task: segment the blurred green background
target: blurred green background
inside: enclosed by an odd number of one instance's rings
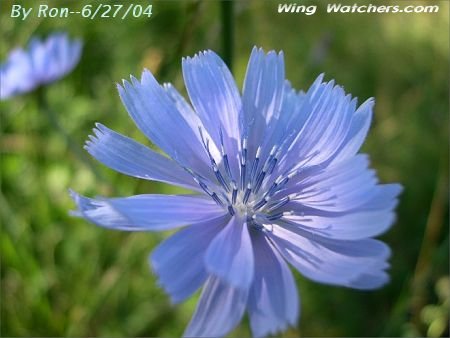
[[[296,89],[306,89],[320,72],[325,72],[327,79],[334,79],[362,102],[372,96],[376,98],[375,119],[362,151],[369,153],[382,182],[401,182],[405,188],[400,200],[397,223],[381,238],[392,247],[391,283],[381,290],[365,292],[316,284],[295,273],[301,295],[302,313],[297,327],[279,335],[283,337],[314,336],[447,336],[450,292],[448,211],[449,5],[448,1],[402,1],[394,4],[439,4],[440,12],[432,14],[325,14],[326,2],[300,2],[319,5],[315,15],[277,14],[278,1],[238,1],[234,3],[231,23],[234,30],[233,50],[224,50],[224,30],[222,4],[217,1],[153,1],[153,16],[148,19],[86,19],[76,16],[60,19],[29,18],[25,21],[9,18],[12,3],[34,6],[45,3],[76,9],[95,1],[0,1],[1,42],[0,59],[4,60],[10,48],[25,45],[32,35],[45,36],[56,29],[84,39],[84,49],[80,63],[70,75],[44,89],[44,93],[62,128],[73,141],[71,146],[38,106],[36,92],[1,101],[1,190],[0,201],[1,223],[1,336],[180,336],[193,312],[199,294],[183,304],[172,306],[147,265],[147,255],[168,233],[131,233],[108,231],[67,215],[74,206],[67,193],[69,187],[88,195],[124,196],[140,193],[173,193],[179,191],[165,185],[136,179],[116,173],[88,157],[77,154],[97,121],[149,145],[129,118],[116,92],[115,83],[131,74],[139,75],[145,66],[162,82],[171,82],[184,93],[180,58],[204,49],[212,49],[222,55],[233,54],[233,71],[241,87],[250,51],[254,45],[284,51],[288,78]],[[250,335],[246,318],[230,336],[241,337]],[[102,3],[117,4],[122,2],[102,0]]]

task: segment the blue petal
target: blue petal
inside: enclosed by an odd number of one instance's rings
[[[369,211],[354,212],[340,216],[334,215],[325,216],[313,215],[305,215],[299,218],[293,217],[288,217],[289,221],[295,222],[298,226],[307,231],[314,233],[319,233],[323,236],[335,239],[356,240],[380,235],[389,229],[395,220],[395,212],[387,210]]]
[[[213,238],[228,222],[228,216],[223,216],[218,218],[199,223],[194,226],[187,227],[179,231],[160,244],[152,253],[150,259],[153,268],[159,278],[159,282],[170,295],[173,303],[181,302],[192,294],[203,284],[207,277],[207,273],[204,264],[204,255],[209,244]]]
[[[314,155],[313,161],[308,162],[309,165],[322,163],[335,153],[338,148],[343,141],[350,127],[352,114],[354,113],[356,102],[351,100],[350,96],[346,95],[343,89],[332,82],[324,84],[319,96],[310,97],[310,102],[306,97],[305,103],[302,109],[311,111],[310,114],[298,136],[297,141],[292,148],[293,151],[299,151],[300,158],[307,158]]]
[[[358,284],[367,275],[377,275],[384,274],[383,269],[388,267],[386,261],[390,254],[389,248],[382,242],[372,239],[366,239],[354,241],[328,239],[317,235],[313,235],[292,225],[286,224],[280,225],[273,225],[273,230],[269,235],[275,245],[286,259],[306,277],[315,281],[327,284],[331,284],[352,287]],[[371,288],[377,288],[384,284],[383,280],[379,278],[379,283],[374,283]],[[371,286],[366,283],[367,289]]]
[[[69,39],[68,35],[64,33],[55,33],[48,37],[46,41],[32,40],[29,47],[30,51],[30,55],[33,65],[33,69],[34,75],[39,83],[50,83],[62,77],[71,71],[78,62],[81,55],[82,44],[80,40],[73,40]]]
[[[175,162],[138,143],[131,139],[115,132],[100,124],[96,124],[97,129],[94,129],[95,136],[91,136],[87,142],[85,147],[90,154],[108,167],[124,174],[144,179],[154,180],[176,185],[194,190],[201,191],[200,187],[195,182],[192,177]]]
[[[27,53],[20,49],[16,49],[10,53],[7,61],[1,65],[1,71],[0,75],[1,79],[0,94],[0,99],[4,100],[15,95],[33,90],[37,85],[36,81],[33,75],[33,71],[30,59]]]
[[[304,230],[314,233],[318,233],[322,236],[338,239],[343,239],[354,240],[377,236],[383,233],[391,227],[395,220],[395,213],[393,210],[396,206],[398,202],[398,194],[402,191],[402,187],[398,184],[387,184],[383,185],[377,185],[370,194],[370,198],[364,204],[360,205],[355,209],[348,212],[330,212],[317,209],[306,208],[299,205],[298,208],[290,204],[290,209],[296,213],[292,216],[286,216],[285,218]]]
[[[284,81],[283,99],[279,115],[274,115],[268,126],[264,136],[264,148],[267,148],[276,145],[280,148],[285,147],[290,144],[295,138],[305,121],[308,115],[299,113],[305,99],[305,94],[302,92],[297,92],[293,89],[288,81]]]
[[[173,159],[182,165],[201,173],[207,173],[211,171],[206,153],[197,136],[198,130],[192,130],[189,125],[178,110],[175,103],[165,90],[157,82],[153,76],[149,71],[144,70],[141,82],[132,76],[131,83],[127,81],[123,81],[123,87],[119,85],[118,88],[120,96],[130,115],[140,130],[152,141]]]
[[[354,280],[350,282],[349,287],[362,290],[371,290],[379,288],[387,284],[390,279],[388,274],[382,270],[376,270],[372,272],[365,273],[359,276]]]
[[[216,205],[212,200],[198,197],[169,195],[138,195],[124,198],[96,199],[87,198],[72,192],[72,197],[78,206],[78,210],[73,214],[83,217],[92,222],[100,226],[116,230],[139,231],[157,231],[166,230],[186,225],[193,224],[216,218],[224,214],[224,210]]]
[[[286,146],[288,150],[284,152],[284,158],[282,159],[278,170],[283,171],[290,167],[297,168],[321,164],[331,160],[335,153],[339,150],[347,135],[351,125],[352,117],[356,108],[356,100],[352,99],[350,95],[346,95],[342,87],[334,85],[334,81],[326,83],[321,83],[322,76],[319,77],[304,96],[300,108],[296,113],[302,116],[307,116],[303,120],[303,124],[300,129],[294,127],[298,132],[291,138]]]
[[[335,157],[332,161],[336,163],[352,157],[358,152],[364,141],[366,137],[371,123],[373,113],[374,99],[368,99],[358,108],[353,116],[350,128],[347,134],[345,139],[340,148],[336,153]]]
[[[309,177],[303,179],[296,185],[289,189],[289,193],[299,191],[298,195],[295,199],[294,205],[298,204],[328,211],[343,211],[354,210],[368,201],[377,193],[377,178],[374,171],[368,169],[369,162],[367,156],[361,155],[352,158],[347,161],[339,163],[322,171],[315,175],[310,172]]]
[[[244,82],[242,101],[242,110],[243,132],[248,138],[248,154],[249,158],[255,157],[256,151],[258,146],[263,144],[264,139],[267,135],[266,129],[271,127],[276,119],[280,118],[280,111],[283,100],[285,81],[283,52],[278,54],[272,51],[266,55],[263,50],[254,47],[250,57]],[[273,144],[265,144],[262,150],[262,157],[265,157],[270,151]]]
[[[277,251],[260,232],[256,233],[252,236],[255,260],[255,277],[249,295],[248,308],[253,336],[258,337],[266,336],[272,334],[285,330],[290,325],[295,325],[298,319],[299,313],[299,299],[294,279],[289,268]]]
[[[32,64],[33,70],[34,75],[37,81],[44,82],[46,76],[49,76],[49,74],[53,73],[56,66],[51,64],[54,60],[52,55],[49,55],[49,51],[47,47],[50,42],[54,40],[54,36],[50,36],[46,41],[42,41],[38,39],[32,39],[29,44],[30,62]]]
[[[228,224],[214,239],[211,243],[207,251],[205,258],[205,262],[208,272],[217,276],[228,283],[232,286],[238,288],[245,289],[249,288],[253,278],[254,268],[254,260],[251,241],[248,231],[247,224],[241,219],[237,217],[233,217]]]
[[[17,49],[11,52],[6,62],[0,66],[0,75],[2,84],[0,90],[0,99],[5,99],[12,96],[30,91],[42,84],[51,82],[63,76],[73,69],[78,62],[81,54],[82,44],[80,40],[70,40],[67,34],[59,33],[50,35],[45,42],[37,39],[32,39],[28,46],[28,50]]]
[[[402,185],[398,184],[384,184],[380,185],[377,185],[376,190],[371,199],[364,205],[360,206],[360,210],[368,211],[379,210],[391,210],[395,208],[398,202],[397,198],[398,198],[399,194],[403,191]]]
[[[245,311],[248,295],[248,291],[234,288],[214,276],[210,276],[207,281],[204,287],[194,315],[189,324],[184,334],[185,337],[222,337],[229,333],[240,321]]]
[[[204,126],[211,136],[214,143],[218,146],[221,144],[220,139],[220,130],[222,130],[224,136],[224,144],[225,150],[229,155],[229,160],[232,171],[237,174],[237,159],[236,155],[240,138],[239,121],[239,113],[241,109],[241,99],[232,75],[223,61],[213,51],[206,51],[196,55],[192,58],[185,58],[182,63],[185,85],[191,101]]]
[[[211,137],[209,133],[205,128],[202,122],[199,117],[189,104],[179,92],[169,83],[165,83],[164,88],[167,93],[172,100],[185,121],[189,125],[192,130],[199,131],[196,134],[198,142],[202,142],[201,135],[203,135],[205,139],[211,140]],[[220,163],[221,159],[221,154],[217,146],[212,142],[208,143],[210,155],[214,158],[217,163]],[[211,175],[211,169],[209,169],[208,172],[202,172],[202,176],[210,178],[213,183],[216,180]],[[200,133],[199,128],[203,131]]]

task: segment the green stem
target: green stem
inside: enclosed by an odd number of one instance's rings
[[[52,127],[63,137],[68,147],[73,154],[93,172],[97,179],[105,181],[103,177],[91,161],[79,146],[61,125],[58,118],[57,114],[53,110],[49,108],[46,98],[44,88],[41,87],[37,89],[37,95],[39,111],[44,114],[45,114]]]
[[[221,0],[222,25],[222,33],[223,41],[222,49],[223,59],[228,66],[232,71],[233,61],[233,47],[234,31],[233,18],[234,20],[233,11],[233,0]]]

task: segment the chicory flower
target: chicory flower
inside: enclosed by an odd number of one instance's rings
[[[81,55],[82,45],[81,40],[72,40],[64,33],[54,33],[45,40],[40,40],[35,38],[31,40],[26,50],[18,48],[12,51],[5,62],[0,65],[0,100],[4,100],[14,96],[32,91],[39,86],[53,82],[61,78],[70,72],[78,63]]]
[[[145,70],[140,81],[133,77],[118,87],[121,99],[138,128],[168,156],[162,155],[98,123],[86,145],[87,151],[103,164],[123,174],[180,186],[198,192],[191,195],[169,195],[147,194],[121,198],[89,198],[71,192],[78,208],[75,214],[105,228],[129,231],[160,231],[184,227],[157,247],[150,257],[150,262],[162,285],[175,303],[183,301],[202,286],[202,293],[194,315],[185,332],[186,336],[222,336],[233,330],[247,310],[254,337],[272,334],[296,324],[299,316],[299,296],[288,262],[303,275],[317,282],[365,290],[379,288],[388,282],[387,268],[390,251],[387,245],[373,237],[385,232],[394,222],[394,211],[401,188],[399,184],[380,184],[374,171],[370,169],[368,157],[358,153],[370,126],[374,101],[370,99],[358,106],[357,101],[332,81],[324,82],[321,74],[306,92],[296,92],[285,78],[283,55],[254,48],[251,55],[241,96],[228,68],[214,52],[207,51],[183,60],[183,74],[191,105],[169,84],[160,85],[149,71]]]

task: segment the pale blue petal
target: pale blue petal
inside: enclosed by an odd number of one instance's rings
[[[311,113],[310,117],[306,120],[304,125],[298,136],[297,140],[291,151],[298,152],[299,158],[308,158],[313,156],[313,159],[308,163],[309,165],[318,164],[323,162],[333,155],[343,141],[350,126],[351,118],[355,108],[355,103],[351,101],[351,97],[345,94],[344,90],[339,86],[333,86],[333,82],[324,85],[324,91],[321,96],[304,105],[304,109],[309,106]]]
[[[1,92],[0,99],[5,99],[34,89],[37,85],[36,81],[33,75],[33,71],[29,55],[24,51],[20,49],[15,49],[10,54],[7,61],[1,65],[1,86],[0,90]]]
[[[301,92],[296,92],[288,81],[285,81],[284,85],[282,107],[281,105],[279,116],[275,115],[268,126],[264,136],[264,140],[263,142],[265,150],[275,145],[281,148],[290,144],[298,133],[305,121],[308,115],[306,114],[300,114],[301,108],[305,98],[305,93]]]
[[[248,307],[252,332],[254,337],[260,337],[265,336],[286,330],[288,326],[296,325],[299,315],[299,298],[295,282],[291,272],[289,268],[280,255],[263,234],[259,232],[255,232],[252,236],[255,260],[255,277],[249,294]]]
[[[195,225],[182,229],[157,246],[151,255],[150,260],[152,266],[158,277],[159,282],[166,292],[170,294],[173,303],[181,302],[194,293],[205,281],[207,277],[207,273],[204,264],[204,256],[207,248],[210,242],[219,231],[227,224],[229,216],[223,216],[218,218],[199,223]]]
[[[225,134],[229,137],[239,140],[239,113],[241,109],[241,99],[232,75],[225,64],[218,55],[211,51],[206,51],[196,55],[192,58],[187,58],[183,59],[183,74],[187,90],[191,101],[195,109],[209,132],[214,135],[214,141],[219,141],[218,127],[222,127]]]
[[[375,193],[372,196],[370,200],[359,208],[361,210],[369,210],[367,211],[376,210],[387,210],[385,209],[391,210],[395,208],[398,202],[398,197],[403,190],[402,185],[398,184],[383,184],[381,185],[377,185]]]
[[[366,239],[355,241],[343,241],[333,240],[311,234],[288,224],[273,225],[273,231],[268,234],[285,258],[301,273],[306,277],[315,281],[327,284],[331,284],[352,287],[352,282],[362,280],[364,275],[380,271],[380,266],[387,267],[388,265],[384,264],[390,253],[389,248],[382,242],[372,239]],[[366,288],[371,288],[368,284]]]
[[[227,67],[217,54],[211,51],[206,51],[196,55],[192,58],[184,58],[182,63],[183,69],[183,75],[187,91],[193,106],[195,110],[216,146],[220,147],[220,131],[222,130],[225,151],[229,154],[229,161],[232,172],[237,176],[237,152],[239,148],[240,137],[239,120],[239,115],[242,105],[240,96],[232,75]]]
[[[77,64],[81,55],[82,44],[80,40],[73,40],[69,39],[68,35],[64,33],[55,33],[47,38],[44,42],[36,39],[32,40],[29,47],[30,51],[30,56],[32,60],[34,77],[38,83],[43,84],[52,82],[62,77],[71,71]]]
[[[72,197],[78,206],[78,210],[74,214],[85,218],[91,222],[103,227],[117,230],[136,231],[157,231],[166,230],[186,225],[193,224],[216,218],[224,214],[224,210],[216,205],[211,199],[189,196],[163,195],[139,195],[123,198],[111,198],[91,199],[72,192]]]
[[[357,153],[361,147],[366,137],[371,123],[373,113],[374,99],[368,99],[357,109],[353,116],[350,128],[348,133],[340,149],[337,151],[336,156],[332,161],[335,163],[342,161],[349,158]]]
[[[284,65],[284,59],[282,51],[278,54],[273,51],[266,54],[262,49],[254,47],[250,57],[244,82],[242,100],[242,113],[243,133],[248,139],[248,154],[249,158],[253,158],[259,145],[263,146],[263,142],[269,131],[279,117],[283,100],[285,82]],[[266,143],[262,150],[262,157],[265,158],[270,151],[273,144]]]
[[[296,182],[293,181],[290,186],[278,194],[296,194],[289,206],[292,210],[296,210],[305,206],[322,210],[340,212],[352,210],[356,209],[372,198],[377,192],[376,188],[378,180],[374,171],[368,168],[368,157],[359,155],[325,170],[319,170],[307,173],[305,169],[305,174],[296,177]]]
[[[359,276],[354,280],[350,282],[349,287],[362,290],[371,290],[380,288],[387,284],[390,280],[389,276],[385,271],[381,270],[374,270],[376,271],[371,271],[363,274]]]
[[[170,83],[165,83],[164,88],[180,113],[183,118],[192,130],[199,131],[194,135],[196,135],[199,143],[202,142],[201,135],[203,135],[205,139],[211,140],[211,137],[209,133],[203,125],[203,123],[199,117],[189,104],[179,92]],[[217,146],[213,142],[209,142],[208,147],[211,156],[215,159],[216,163],[220,163],[222,159],[220,151]],[[198,173],[207,178],[212,182],[216,180],[210,167],[205,171],[197,170]],[[202,134],[200,134],[199,127],[202,131]],[[207,150],[202,150],[205,152]]]
[[[131,79],[131,83],[127,81],[123,81],[123,86],[118,86],[120,96],[130,115],[140,130],[153,142],[164,151],[173,159],[182,165],[187,167],[196,171],[204,172],[211,171],[206,153],[197,136],[198,130],[193,131],[178,110],[173,100],[167,93],[162,86],[159,85],[153,76],[149,71],[145,70],[140,81],[133,77]]]
[[[159,181],[179,186],[198,191],[202,191],[198,185],[188,173],[175,162],[138,143],[131,139],[109,129],[101,124],[96,124],[96,129],[94,129],[95,136],[91,136],[87,142],[85,148],[95,158],[110,168],[127,175],[144,179]]]
[[[315,233],[320,233],[322,236],[337,239],[354,240],[377,236],[388,230],[395,221],[395,212],[388,210],[381,210],[379,211],[368,211],[354,212],[342,215],[331,215],[327,216],[313,215],[305,215],[301,217],[285,217],[290,221],[294,222],[303,229]]]
[[[357,100],[346,94],[342,87],[334,85],[334,81],[326,83],[321,83],[322,80],[320,76],[305,95],[297,114],[306,117],[300,129],[294,133],[294,140],[291,135],[285,140],[290,149],[284,152],[285,156],[280,161],[279,172],[291,168],[301,168],[305,166],[326,165],[332,161],[335,163],[347,159],[356,154],[365,138],[370,124],[371,109],[373,104],[372,100],[367,101],[357,109]]]
[[[248,295],[248,290],[235,289],[215,276],[210,276],[207,281],[204,287],[195,312],[184,334],[185,337],[222,337],[229,333],[240,321],[244,313],[246,307]]]
[[[54,61],[52,55],[49,55],[49,50],[48,48],[49,42],[54,40],[54,36],[50,36],[46,41],[41,41],[37,39],[32,39],[29,45],[30,55],[30,61],[32,65],[34,76],[37,81],[42,82],[46,79],[45,77],[54,72],[55,65],[52,67],[51,63]]]
[[[290,204],[287,209],[294,211],[294,214],[284,218],[295,224],[302,229],[314,233],[318,233],[322,236],[337,239],[341,239],[354,240],[377,236],[383,233],[391,227],[395,220],[395,212],[392,210],[397,206],[398,200],[397,198],[402,189],[400,185],[396,184],[386,184],[384,185],[378,185],[374,187],[369,199],[363,204],[352,210],[347,212],[332,212],[316,209],[304,207],[299,204]]]
[[[64,59],[65,57],[64,69],[63,71],[65,75],[66,74],[73,70],[74,68],[78,63],[80,59],[83,45],[82,44],[81,40],[76,39],[78,40],[74,40],[69,44],[68,44],[66,49]]]
[[[233,217],[228,224],[212,241],[206,253],[205,260],[206,267],[209,272],[219,277],[234,287],[244,289],[248,289],[252,281],[254,272],[254,260],[251,241],[247,225],[243,220],[237,217]]]
[[[44,42],[35,38],[31,40],[26,50],[18,49],[14,50],[10,53],[6,62],[0,66],[1,85],[0,92],[0,99],[4,99],[19,94],[31,91],[40,85],[52,82],[62,77],[72,70],[78,62],[81,54],[82,44],[80,40],[70,40],[67,34],[58,33],[50,35]]]
[[[348,115],[349,98],[345,96],[343,89],[336,85],[332,81],[328,83],[323,83],[313,90],[310,89],[306,94],[302,105],[298,114],[307,116],[304,123],[293,141],[284,153],[284,157],[281,162],[288,166],[295,161],[298,167],[307,159],[309,159],[308,163],[312,165],[321,163],[334,153],[345,135],[345,129],[350,125],[350,118]]]

